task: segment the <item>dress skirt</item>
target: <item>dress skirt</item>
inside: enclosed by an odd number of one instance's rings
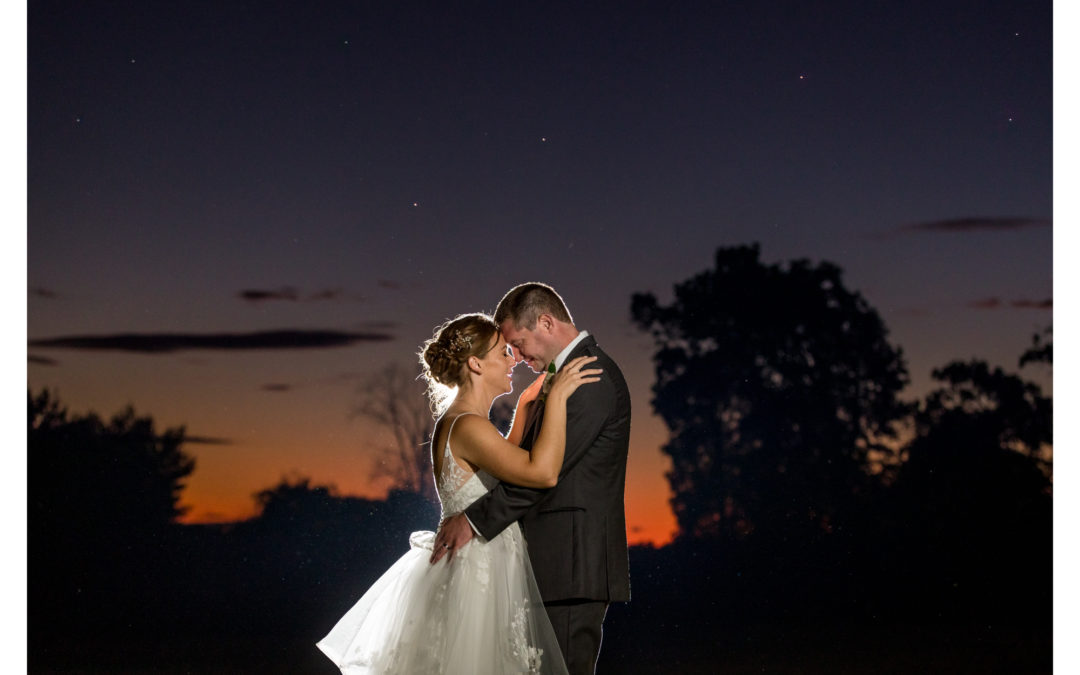
[[[347,675],[403,674],[490,675],[567,673],[566,668],[537,588],[519,526],[515,523],[489,542],[477,536],[458,551],[451,562],[445,557],[434,565],[429,563],[434,537],[432,532],[414,532],[410,538],[410,550],[395,562],[317,645]]]

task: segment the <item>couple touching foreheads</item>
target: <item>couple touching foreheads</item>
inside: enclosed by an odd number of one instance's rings
[[[631,411],[629,393],[620,369],[589,334],[577,329],[561,297],[547,284],[525,283],[510,290],[499,303],[494,315],[464,314],[442,325],[422,349],[421,364],[437,419],[431,438],[431,459],[443,516],[438,532],[413,532],[409,551],[384,573],[317,646],[347,674],[430,673],[457,675],[528,673],[593,673],[600,648],[604,615],[610,602],[629,600],[629,576],[623,500]],[[502,436],[487,418],[494,399],[512,391],[511,370],[522,360],[540,376],[520,395],[509,434]]]

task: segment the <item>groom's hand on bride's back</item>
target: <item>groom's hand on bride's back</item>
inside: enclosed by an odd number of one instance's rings
[[[449,555],[448,561],[452,561],[455,553],[473,538],[473,530],[464,514],[457,514],[446,519],[441,523],[435,538],[430,563],[437,563],[444,555]]]

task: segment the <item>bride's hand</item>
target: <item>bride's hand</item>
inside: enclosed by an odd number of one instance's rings
[[[579,357],[569,362],[554,376],[548,396],[560,396],[566,399],[583,384],[600,381],[601,368],[584,369],[586,364],[596,361],[598,357],[592,356],[590,357]]]

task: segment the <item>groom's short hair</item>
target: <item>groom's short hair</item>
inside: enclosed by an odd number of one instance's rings
[[[549,285],[539,282],[528,282],[516,286],[506,293],[496,308],[494,315],[494,323],[501,326],[504,321],[511,320],[516,328],[533,329],[540,314],[549,314],[560,321],[573,324],[572,318],[561,296]]]

